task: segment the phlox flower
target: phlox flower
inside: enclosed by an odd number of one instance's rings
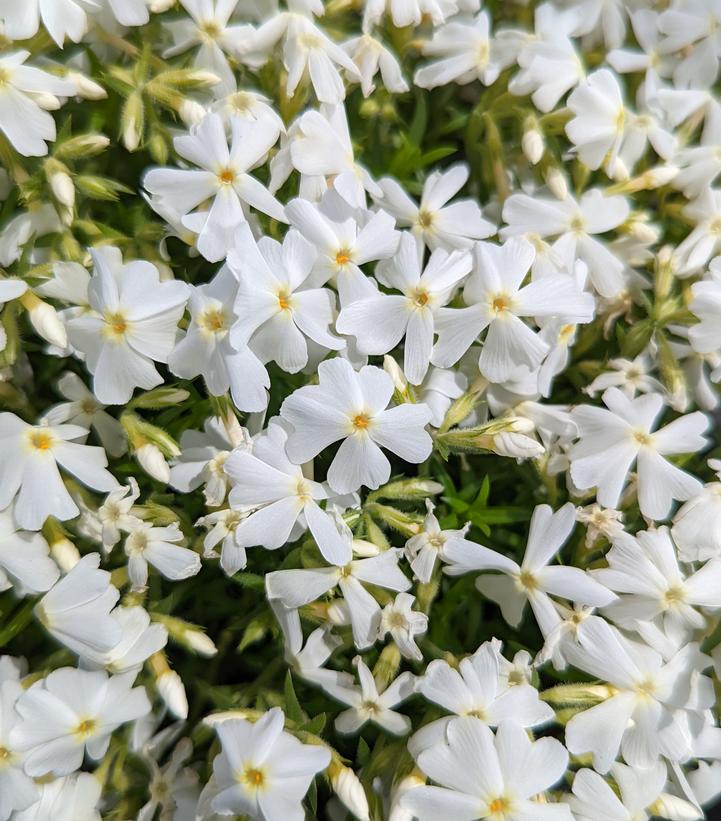
[[[318,100],[323,103],[340,103],[345,97],[345,88],[339,69],[344,69],[353,79],[360,80],[356,66],[342,48],[331,40],[313,21],[310,17],[300,13],[286,12],[271,17],[256,30],[252,43],[252,49],[266,55],[270,54],[281,40],[283,60],[288,76],[285,86],[285,92],[288,97],[293,97],[303,77],[308,77]]]
[[[51,773],[57,776],[70,774],[81,766],[85,751],[92,760],[101,760],[108,748],[111,734],[122,724],[139,718],[150,711],[150,703],[143,687],[132,688],[135,672],[112,676],[100,671],[87,671],[66,667],[55,670],[26,690],[17,701],[16,708],[21,720],[11,729],[11,741],[16,748],[26,753],[24,767],[27,774],[36,777]]]
[[[709,467],[716,471],[717,480],[706,484],[698,493],[693,495],[677,512],[673,518],[672,537],[678,549],[679,558],[685,562],[705,561],[712,558],[721,558],[721,483],[720,479],[721,463],[717,460],[709,460]]]
[[[176,375],[189,380],[202,374],[209,393],[214,396],[221,396],[230,390],[234,405],[247,413],[265,410],[270,382],[266,369],[253,351],[243,342],[236,344],[232,341],[231,329],[237,317],[233,307],[238,290],[238,282],[230,269],[224,266],[210,282],[192,288],[188,304],[191,320],[186,332],[168,355],[168,367]]]
[[[533,245],[521,238],[513,238],[501,246],[479,242],[475,247],[474,270],[465,282],[463,294],[467,308],[440,308],[435,319],[438,337],[430,360],[439,367],[449,367],[459,360],[483,331],[487,329],[479,360],[479,371],[490,381],[502,383],[524,370],[533,370],[539,366],[550,346],[523,321],[522,317],[563,317],[566,322],[589,322],[593,317],[594,301],[592,296],[580,290],[572,277],[566,274],[550,275],[523,286],[523,282],[535,256]]]
[[[573,794],[569,804],[577,821],[595,821],[602,812],[603,821],[631,821],[656,817],[692,821],[703,817],[694,805],[682,798],[665,792],[668,775],[666,766],[660,762],[649,768],[632,767],[616,761],[611,768],[611,773],[620,793],[620,797],[602,776],[590,769],[580,769],[575,775],[572,788]]]
[[[85,0],[32,0],[20,5],[10,0],[0,0],[0,18],[3,22],[5,35],[11,40],[28,40],[38,32],[41,22],[56,44],[62,49],[66,37],[76,43],[81,40],[87,29],[86,9],[95,5]]]
[[[345,347],[345,342],[330,331],[335,312],[335,295],[329,289],[309,287],[308,281],[316,258],[315,248],[293,228],[286,233],[282,245],[269,237],[263,237],[257,244],[248,231],[241,233],[237,247],[229,253],[228,264],[238,279],[238,287],[234,310],[236,318],[230,333],[231,343],[240,348],[249,345],[263,363],[274,361],[286,372],[296,373],[308,364],[308,339],[322,347],[335,350]]]
[[[467,164],[459,163],[447,169],[432,172],[425,181],[419,203],[415,202],[397,182],[388,176],[378,181],[384,197],[377,202],[383,209],[396,218],[399,227],[407,227],[432,250],[441,247],[451,250],[459,248],[470,248],[475,240],[487,238],[495,233],[495,225],[482,217],[481,208],[475,200],[468,198],[449,202],[466,183],[470,172]]]
[[[678,277],[686,277],[694,275],[700,271],[712,257],[721,252],[721,189],[706,188],[700,195],[684,207],[683,213],[694,226],[690,233],[674,248],[672,260]],[[703,287],[699,292],[703,294]],[[699,304],[703,305],[702,298]]]
[[[155,527],[145,522],[138,522],[125,538],[125,551],[128,557],[128,569],[130,580],[135,590],[141,590],[146,587],[148,575],[148,564],[152,565],[164,577],[174,581],[187,578],[198,573],[201,568],[200,557],[196,552],[178,544],[185,538],[176,523],[166,527]]]
[[[368,294],[344,305],[336,322],[336,328],[341,333],[356,337],[358,350],[365,354],[384,354],[393,349],[405,337],[403,370],[408,380],[416,386],[422,382],[429,367],[435,330],[435,318],[439,309],[448,302],[455,288],[471,270],[472,260],[468,252],[456,250],[450,253],[440,248],[434,251],[426,267],[422,267],[422,249],[408,232],[402,234],[397,254],[390,260],[377,266],[374,275],[386,287],[399,290],[401,294],[389,294],[378,291]]]
[[[75,440],[87,437],[88,429],[75,425],[30,425],[11,413],[0,413],[0,510],[5,509],[15,499],[13,514],[18,527],[30,530],[39,530],[49,515],[64,521],[76,517],[80,511],[63,483],[58,465],[85,484],[95,490],[109,492],[119,485],[110,472],[106,470],[107,460],[103,448],[81,444]]]
[[[619,294],[624,285],[623,273],[624,265],[595,235],[606,233],[620,226],[628,217],[630,210],[627,200],[620,196],[605,197],[600,189],[592,189],[585,192],[578,201],[569,195],[562,200],[516,193],[507,198],[503,207],[503,218],[508,225],[499,232],[502,238],[523,234],[533,237],[557,238],[552,247],[561,259],[582,259],[588,267],[589,277],[595,290],[603,297],[613,297]]]
[[[415,576],[423,583],[429,582],[438,559],[445,560],[447,547],[464,541],[470,524],[459,530],[442,530],[439,522],[434,513],[433,503],[427,498],[426,503],[427,512],[420,532],[408,539],[404,548]]]
[[[18,50],[0,57],[0,128],[13,147],[23,156],[45,156],[48,152],[47,142],[55,141],[56,131],[54,119],[44,108],[59,108],[60,104],[55,96],[71,96],[75,90],[71,82],[26,64],[30,51]],[[45,0],[44,5],[57,10],[57,3],[49,3]],[[32,4],[24,6],[24,12],[32,11]]]
[[[394,218],[383,210],[368,213],[367,221],[360,223],[346,213],[347,208],[342,208],[327,195],[318,205],[301,198],[293,199],[286,207],[286,213],[290,222],[317,251],[309,281],[316,285],[324,285],[331,281],[338,291],[342,306],[372,290],[371,282],[359,267],[369,262],[386,259],[392,256],[398,248],[400,233],[396,231]]]
[[[105,404],[124,404],[130,399],[136,386],[148,390],[161,384],[163,380],[152,362],[166,362],[178,335],[177,324],[184,311],[189,289],[186,284],[178,281],[161,282],[157,268],[149,262],[138,260],[124,263],[119,248],[104,247],[93,251],[94,271],[87,289],[92,311],[75,316],[67,323],[69,340],[75,349],[85,355],[87,368],[93,375],[93,390],[99,401]]]
[[[212,72],[218,76],[223,83],[231,86],[234,82],[234,76],[226,55],[242,58],[243,53],[249,46],[254,32],[253,27],[247,24],[231,24],[231,19],[239,0],[182,0],[181,5],[187,15],[178,20],[172,20],[164,24],[173,41],[173,45],[165,49],[163,57],[172,57],[193,48],[198,47],[194,57],[194,65]]]
[[[95,775],[87,772],[79,772],[71,775],[47,781],[38,785],[39,800],[25,810],[16,813],[13,817],[13,821],[40,821],[51,818],[55,821],[102,821],[99,809],[101,802],[102,785]]]
[[[67,401],[51,407],[43,416],[43,420],[50,425],[68,423],[81,426],[93,430],[97,435],[104,449],[112,456],[117,457],[123,455],[127,450],[127,439],[119,421],[109,414],[76,373],[66,372],[59,379],[57,385],[58,391]]]
[[[340,685],[325,685],[326,692],[351,708],[340,713],[337,717],[334,724],[337,731],[346,734],[357,733],[369,720],[393,735],[405,735],[410,729],[411,723],[409,718],[392,709],[413,694],[415,678],[410,672],[401,673],[380,693],[370,669],[358,656],[354,662],[357,670],[360,687]]]
[[[98,525],[96,534],[105,551],[109,552],[121,540],[121,532],[129,532],[139,520],[132,513],[132,509],[140,494],[137,482],[133,477],[129,477],[127,485],[112,491],[98,508],[93,523]]]
[[[428,624],[428,618],[424,613],[411,609],[416,597],[404,592],[400,592],[396,596],[395,600],[384,607],[382,612],[379,639],[383,639],[388,633],[404,658],[419,661],[424,657],[415,642],[415,636],[426,633]]]
[[[3,765],[0,769],[0,821],[8,821],[14,812],[22,811],[34,804],[38,798],[38,790],[32,778],[23,771],[24,753],[19,749],[15,749],[9,739],[14,727],[21,719],[15,709],[18,698],[23,694],[24,690],[19,680],[19,673],[14,670],[12,675],[0,677],[0,747],[3,751]]]
[[[99,569],[100,554],[92,553],[82,557],[68,573],[61,578],[43,597],[35,607],[35,613],[38,619],[53,637],[82,658],[89,649],[90,655],[111,652],[120,640],[122,633],[120,626],[110,614],[119,597],[119,591],[110,582],[110,573]]]
[[[702,628],[706,622],[705,616],[696,608],[721,608],[721,559],[712,559],[693,572],[683,573],[679,566],[675,546],[671,540],[668,528],[662,527],[657,530],[638,532],[634,537],[624,533],[617,536],[605,557],[609,567],[590,571],[594,578],[620,596],[606,608],[603,613],[621,626],[637,629],[638,624],[660,618],[667,635],[679,644],[690,638],[693,631]]]
[[[59,569],[49,554],[49,546],[41,534],[19,530],[14,521],[12,508],[0,511],[0,589],[14,588],[19,595],[48,591],[59,578]]]
[[[538,726],[550,722],[554,717],[554,710],[540,700],[537,690],[524,679],[514,685],[501,676],[501,664],[503,660],[496,642],[484,642],[473,654],[462,659],[457,670],[453,668],[444,660],[438,658],[430,662],[424,674],[418,681],[416,688],[427,700],[440,706],[453,715],[428,723],[415,733],[409,743],[409,750],[416,759],[421,751],[444,741],[446,731],[454,716],[474,716],[490,726],[495,727],[510,719],[525,728]]]
[[[398,567],[398,552],[392,548],[375,556],[350,561],[347,565],[304,569],[277,570],[265,575],[268,600],[277,600],[290,609],[296,609],[309,603],[338,587],[347,605],[355,644],[360,649],[370,646],[377,639],[382,617],[381,607],[363,585],[365,583],[400,592],[407,591],[412,584]]]
[[[666,663],[659,654],[647,645],[629,641],[602,619],[594,618],[588,620],[576,643],[566,646],[564,653],[572,665],[612,685],[614,689],[608,697],[600,703],[573,716],[566,726],[566,745],[572,754],[592,753],[594,768],[601,773],[607,773],[620,750],[630,766],[653,767],[661,755],[672,761],[684,760],[691,748],[692,734],[684,708],[694,713],[704,709],[715,700],[709,680],[695,669],[708,663],[694,657],[698,652],[698,645],[685,645]],[[697,679],[692,687],[691,677]]]
[[[229,499],[230,506],[241,514],[241,520],[233,527],[233,541],[238,546],[247,547],[258,545],[270,550],[277,549],[300,536],[306,524],[324,557],[330,562],[344,564],[351,559],[350,539],[344,538],[330,514],[320,508],[317,502],[329,498],[326,489],[319,483],[306,478],[300,466],[291,463],[286,455],[288,435],[282,423],[277,419],[271,421],[266,431],[254,440],[252,452],[236,448],[225,461],[225,470],[232,483]]]
[[[407,461],[418,463],[425,461],[432,451],[432,440],[424,428],[430,419],[430,410],[423,404],[404,404],[388,409],[393,393],[393,381],[382,369],[367,365],[356,372],[346,360],[337,358],[323,362],[318,366],[319,384],[304,386],[285,399],[281,408],[281,417],[293,426],[286,447],[289,459],[296,464],[304,464],[335,441],[343,440],[328,470],[328,483],[338,493],[351,493],[364,485],[374,490],[389,479],[390,463],[380,448],[386,448]]]
[[[289,145],[291,163],[303,176],[333,178],[327,182],[347,204],[354,208],[366,208],[366,191],[376,198],[383,197],[383,191],[365,168],[356,162],[344,106],[323,104],[318,111],[307,111],[299,117],[297,130]]]
[[[86,651],[83,658],[84,664],[92,668],[103,668],[113,675],[128,672],[139,673],[143,664],[151,655],[162,650],[167,645],[168,635],[165,626],[159,623],[151,623],[149,613],[141,606],[118,606],[112,611],[111,616],[119,626],[121,631],[120,641],[109,651],[104,653],[95,653]]]
[[[654,519],[667,518],[674,500],[685,501],[702,489],[699,480],[674,465],[664,457],[671,454],[694,453],[704,449],[706,441],[703,435],[708,428],[708,419],[702,412],[695,412],[678,418],[659,430],[653,431],[664,408],[663,397],[653,393],[629,399],[620,389],[611,387],[602,396],[606,409],[580,405],[571,412],[579,430],[579,440],[569,452],[571,478],[579,489],[596,488],[597,502],[606,507],[616,508],[634,461],[637,467],[637,488],[640,510],[644,516]]]
[[[247,122],[234,117],[230,125],[231,137],[229,146],[222,118],[217,113],[209,113],[188,134],[173,138],[176,152],[184,159],[198,167],[193,169],[154,168],[146,172],[143,183],[151,198],[151,206],[156,198],[162,207],[166,203],[182,217],[182,224],[198,234],[197,249],[210,262],[222,260],[233,246],[236,231],[247,219],[244,207],[251,206],[275,219],[285,222],[283,207],[249,171],[263,160],[277,139],[277,129],[264,121]],[[205,201],[212,201],[206,211]]]
[[[721,257],[717,257],[710,263],[708,275],[702,280],[694,283],[691,287],[691,300],[689,304],[689,310],[698,317],[699,321],[690,327],[688,333],[689,340],[694,350],[702,354],[715,354],[721,351]],[[711,374],[712,381],[721,381],[721,367],[715,367]]]
[[[533,801],[538,794],[551,787],[562,777],[568,762],[568,754],[560,742],[552,738],[542,738],[532,743],[523,727],[512,721],[502,723],[495,736],[489,727],[475,717],[453,718],[447,727],[445,739],[418,754],[416,762],[419,768],[439,786],[421,786],[408,790],[401,799],[401,804],[421,821],[431,821],[450,814],[458,821],[501,817],[506,821],[570,821],[572,817],[567,805]]]
[[[365,34],[347,41],[342,46],[353,61],[360,76],[360,84],[364,97],[368,97],[376,87],[372,79],[379,73],[384,87],[389,91],[395,93],[405,93],[410,89],[403,77],[401,68],[395,55],[378,39],[369,34]]]
[[[332,756],[327,748],[313,744],[304,744],[284,729],[284,713],[276,707],[266,712],[254,725],[242,719],[232,718],[219,721],[215,726],[222,750],[213,760],[213,770],[219,791],[212,801],[212,810],[221,815],[247,815],[260,821],[274,821],[281,818],[290,821],[302,821],[305,816],[301,803],[315,775],[329,765]]]
[[[549,565],[550,561],[568,539],[575,525],[575,508],[570,502],[555,512],[547,505],[536,506],[531,520],[524,558],[520,565],[511,558],[480,545],[464,540],[446,546],[444,560],[448,563],[444,570],[452,576],[475,570],[499,570],[503,576],[482,575],[475,581],[479,590],[500,606],[503,616],[511,626],[517,627],[521,622],[526,604],[530,604],[542,632],[548,633],[559,620],[550,596],[557,596],[572,601],[595,606],[602,606],[614,601],[615,595],[580,568],[563,565]]]
[[[458,11],[458,3],[451,0],[400,0],[365,0],[364,4],[363,25],[363,31],[369,31],[382,20],[384,15],[389,15],[395,27],[418,26],[421,22],[423,15],[427,15],[435,26],[442,24],[448,16],[452,15]]]
[[[495,82],[503,68],[511,63],[514,55],[503,50],[502,41],[491,39],[489,13],[483,9],[475,17],[455,19],[440,26],[434,31],[432,39],[422,45],[423,55],[435,59],[417,69],[414,75],[414,84],[423,88],[433,88],[455,82],[461,85],[480,80],[486,87]]]
[[[203,423],[203,431],[189,430],[183,432],[180,439],[181,455],[174,461],[170,471],[170,485],[184,493],[188,493],[202,486],[206,504],[210,507],[219,507],[225,498],[230,484],[230,480],[224,469],[226,459],[235,448],[252,450],[252,441],[246,429],[240,426],[234,416],[231,420],[224,420],[219,417],[210,417]]]

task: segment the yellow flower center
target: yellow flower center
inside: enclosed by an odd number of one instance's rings
[[[120,312],[111,312],[104,315],[105,327],[104,332],[107,337],[118,339],[122,338],[128,329],[128,322],[125,316]]]
[[[53,437],[50,432],[36,429],[30,433],[29,439],[32,447],[37,450],[42,451],[47,451],[51,449],[53,444]]]
[[[352,420],[352,424],[353,428],[357,431],[362,431],[367,430],[370,424],[370,419],[368,415],[363,413],[358,413]]]
[[[640,445],[645,446],[650,445],[652,441],[651,435],[644,431],[638,430],[634,432],[633,437]]]
[[[518,577],[518,581],[521,587],[528,591],[533,590],[537,587],[537,583],[535,577],[530,571],[525,570],[520,573]]]
[[[492,815],[499,815],[508,811],[510,807],[510,803],[506,797],[498,797],[489,803],[489,813]]]
[[[351,257],[350,250],[346,248],[341,248],[337,253],[335,257],[335,261],[337,265],[341,267],[347,265],[350,261]]]
[[[418,214],[417,220],[418,224],[421,228],[426,229],[430,228],[433,222],[433,214],[426,210],[420,210]]]
[[[229,168],[225,168],[218,174],[218,178],[221,183],[228,185],[233,183],[235,179],[235,172]]]
[[[80,721],[72,733],[82,739],[86,739],[94,733],[97,727],[97,720],[89,718]]]
[[[211,333],[217,333],[225,329],[226,320],[224,311],[220,308],[213,308],[205,311],[200,317],[199,324],[203,329]]]
[[[430,297],[427,291],[422,289],[418,289],[413,296],[413,300],[414,304],[418,307],[424,307],[428,304]]]
[[[292,303],[290,294],[286,291],[279,292],[277,297],[280,310],[284,311],[288,311],[292,308]]]
[[[497,314],[503,313],[509,309],[511,304],[511,300],[507,294],[496,294],[491,302],[491,308],[494,313]]]
[[[685,591],[682,585],[674,585],[667,590],[664,595],[665,602],[669,605],[681,604],[685,599]]]
[[[247,786],[256,790],[260,789],[264,786],[266,779],[265,773],[259,767],[247,766],[242,773],[239,780]]]

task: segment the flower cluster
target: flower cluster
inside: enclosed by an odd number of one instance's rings
[[[356,818],[360,821],[621,821],[702,819],[721,795],[721,396],[721,0],[285,0],[0,0],[0,737],[0,821],[48,821]]]

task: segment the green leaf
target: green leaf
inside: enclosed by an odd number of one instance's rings
[[[298,723],[305,722],[307,717],[301,706],[295,693],[291,671],[289,669],[286,675],[284,686],[285,712],[287,717],[291,720]]]

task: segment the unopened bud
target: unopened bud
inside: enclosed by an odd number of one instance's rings
[[[55,541],[50,544],[50,553],[52,558],[58,565],[63,573],[67,573],[77,564],[81,557],[77,548],[68,538],[62,538]]]
[[[559,200],[565,200],[568,195],[568,188],[566,179],[563,173],[557,167],[552,167],[548,169],[545,178],[546,184],[550,192]]]
[[[91,100],[98,100],[107,98],[107,93],[103,87],[80,72],[71,71],[66,75],[67,79],[73,83],[76,90],[76,94],[84,99]]]
[[[217,652],[217,648],[211,638],[199,627],[176,617],[153,612],[151,616],[154,622],[158,622],[165,627],[170,638],[198,655],[205,657],[213,657]]]
[[[505,432],[495,435],[492,444],[492,449],[497,455],[507,457],[524,459],[537,458],[545,452],[543,447],[538,441],[520,433],[510,432]]]
[[[156,684],[158,692],[171,713],[176,717],[180,719],[186,719],[188,715],[188,704],[186,692],[181,678],[176,672],[168,668],[165,672],[161,673],[156,680]]]
[[[328,772],[333,790],[346,809],[359,821],[369,821],[369,807],[367,797],[359,779],[353,770],[334,759],[329,766]]]
[[[534,165],[538,163],[544,154],[545,148],[543,137],[538,127],[538,124],[534,117],[529,117],[526,121],[521,145],[523,153],[531,164]]]
[[[49,180],[50,186],[54,196],[60,203],[68,208],[73,208],[75,201],[75,188],[72,179],[69,174],[63,171],[58,171],[50,176]]]
[[[187,126],[191,126],[200,122],[207,115],[207,110],[198,102],[188,98],[184,98],[178,108],[178,114],[182,120]]]
[[[156,13],[162,13],[168,10],[175,4],[175,0],[152,0],[149,4],[149,8],[151,12]]]
[[[353,554],[362,558],[367,558],[378,555],[381,552],[378,546],[372,542],[362,539],[353,539],[352,544]]]
[[[128,151],[132,152],[138,149],[142,137],[144,117],[142,98],[138,92],[134,92],[127,98],[121,117],[121,125],[123,142]]]
[[[67,337],[66,330],[55,309],[47,303],[42,301],[30,291],[26,291],[20,298],[21,304],[26,308],[31,323],[36,333],[51,344],[63,349],[67,347]]]
[[[41,108],[47,111],[52,111],[60,109],[60,102],[57,96],[48,92],[42,91],[32,93],[33,102],[34,102]]]
[[[166,484],[170,481],[170,469],[163,455],[157,446],[151,443],[147,443],[140,446],[135,452],[135,456],[138,462],[148,475],[160,482]]]

